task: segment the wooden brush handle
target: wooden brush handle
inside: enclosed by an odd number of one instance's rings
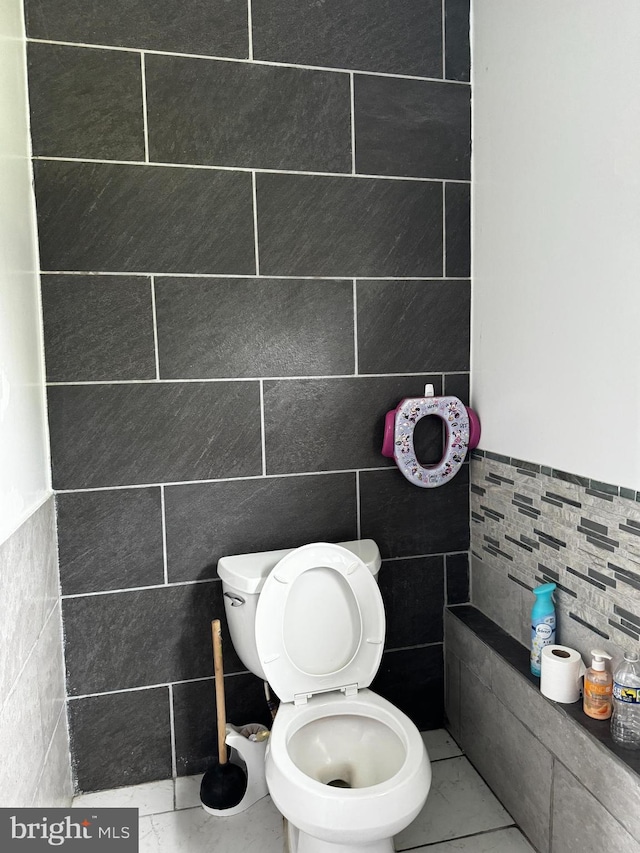
[[[222,644],[220,620],[213,620],[211,624],[212,634],[216,701],[218,756],[220,765],[226,764],[227,760],[226,729],[226,718],[223,665]]]

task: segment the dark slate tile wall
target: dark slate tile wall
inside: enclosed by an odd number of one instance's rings
[[[54,488],[58,491],[59,546],[73,759],[78,790],[93,790],[202,771],[215,748],[209,619],[224,615],[216,563],[221,555],[367,537],[378,540],[384,559],[380,582],[388,618],[387,649],[373,687],[409,713],[421,728],[437,727],[443,720],[442,607],[468,599],[468,469],[438,491],[421,490],[409,484],[380,452],[384,413],[430,381],[438,392],[469,398],[469,235],[470,96],[467,1],[463,0],[252,0],[250,6],[233,0],[184,0],[177,16],[171,0],[25,0]],[[262,689],[226,641],[227,712],[232,722],[270,721]],[[425,463],[440,458],[441,430],[425,420],[415,438]]]

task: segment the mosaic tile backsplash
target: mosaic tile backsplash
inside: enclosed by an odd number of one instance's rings
[[[535,464],[477,450],[472,455],[471,478],[472,552],[475,558],[504,573],[508,582],[530,590],[539,583],[556,582],[556,607],[561,617],[570,619],[622,648],[640,649],[640,493],[576,476]]]

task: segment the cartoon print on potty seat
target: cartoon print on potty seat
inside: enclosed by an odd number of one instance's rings
[[[442,485],[454,476],[464,461],[469,443],[469,418],[464,404],[456,397],[426,397],[405,399],[398,407],[395,413],[394,445],[393,454],[400,470],[407,479],[422,487],[434,487]],[[444,454],[440,462],[434,465],[422,466],[417,459],[414,444],[414,429],[419,420],[430,415],[436,415],[445,422],[446,442]]]

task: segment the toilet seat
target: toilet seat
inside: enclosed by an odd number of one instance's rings
[[[382,598],[377,584],[366,564],[352,552],[340,546],[326,543],[315,543],[295,549],[281,559],[266,579],[256,610],[255,635],[259,658],[269,683],[282,702],[304,704],[313,694],[340,690],[349,695],[369,686],[380,664],[385,633],[385,618]]]

